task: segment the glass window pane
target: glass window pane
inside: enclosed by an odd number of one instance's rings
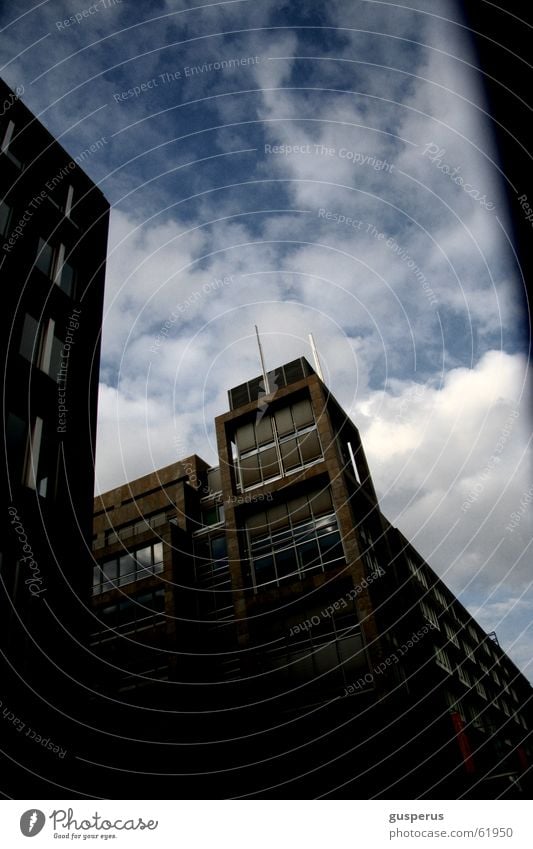
[[[275,412],[275,417],[277,432],[280,437],[288,434],[294,432],[294,425],[293,425],[290,407],[286,407]]]
[[[253,563],[256,581],[258,585],[275,580],[274,559],[272,554],[261,558],[256,558]]]
[[[0,233],[3,235],[7,233],[8,225],[11,211],[9,206],[4,201],[0,201]]]
[[[153,562],[158,563],[163,562],[163,546],[162,542],[158,542],[153,545]]]
[[[73,294],[75,276],[75,272],[73,268],[69,263],[65,262],[61,268],[59,277],[56,281],[60,287],[67,295],[72,296]]]
[[[138,594],[132,597],[135,601],[138,606],[142,607],[147,607],[152,609],[153,605],[153,592],[144,593]]]
[[[121,585],[128,583],[135,579],[136,566],[136,562],[131,554],[120,556],[119,561],[119,574],[120,578],[119,583]]]
[[[240,463],[241,467],[243,487],[248,487],[261,482],[261,476],[259,467],[257,453],[241,459]]]
[[[35,267],[48,276],[50,276],[53,258],[53,250],[50,244],[40,238],[38,245],[37,255],[35,263]]]
[[[292,406],[292,413],[295,425],[298,428],[303,428],[314,424],[314,419],[311,404],[309,400],[305,399]]]
[[[155,515],[151,517],[150,522],[150,527],[155,528],[161,526],[167,522],[167,518],[166,513],[162,512]]]
[[[62,359],[61,355],[63,344],[55,335],[52,342],[52,347],[49,370],[49,375],[55,380],[57,380],[61,367],[61,363]]]
[[[333,510],[331,497],[329,489],[325,489],[310,496],[309,500],[310,500],[312,512],[315,517],[326,513],[330,513]]]
[[[340,657],[342,662],[345,674],[347,678],[354,676],[356,672],[366,668],[366,659],[361,636],[358,634],[342,640],[339,640],[338,645]]]
[[[293,548],[289,548],[282,551],[276,552],[275,556],[277,573],[279,579],[295,574],[298,574],[298,567],[295,549]]]
[[[102,566],[102,570],[105,578],[110,579],[116,579],[117,575],[117,560],[113,559],[104,563]]]
[[[250,517],[247,521],[246,524],[251,537],[256,537],[264,534],[268,532],[267,517],[265,512],[258,512]]]
[[[207,474],[208,482],[208,488],[211,493],[219,492],[222,488],[221,477],[221,472],[219,467],[208,470]]]
[[[34,362],[38,356],[39,348],[39,323],[31,316],[26,313],[24,320],[19,351],[22,356],[30,362]]]
[[[301,461],[296,438],[293,438],[281,444],[280,447],[283,463],[284,470],[288,471],[301,465]]]
[[[246,452],[255,448],[255,436],[253,424],[249,423],[237,429],[235,436],[235,440],[240,453]]]
[[[135,621],[135,601],[131,598],[123,598],[119,603],[118,617],[121,625]]]
[[[270,416],[265,415],[256,422],[255,429],[257,444],[262,445],[270,443],[273,441],[273,437],[272,422]]]
[[[105,607],[99,612],[99,617],[103,625],[109,627],[113,628],[117,626],[118,622],[118,605],[114,604]]]
[[[151,565],[152,561],[152,553],[151,546],[147,546],[147,547],[139,549],[135,552],[135,557],[141,566],[147,567]]]
[[[307,569],[320,565],[320,554],[318,544],[316,541],[310,541],[299,545],[297,549],[302,569]]]
[[[291,499],[288,503],[288,509],[292,524],[295,525],[301,522],[309,520],[311,517],[310,509],[308,499],[305,495],[295,499]]]
[[[93,586],[95,586],[99,585],[101,581],[102,573],[100,568],[101,567],[97,565],[93,567]]]
[[[279,475],[279,466],[276,449],[273,447],[260,452],[259,456],[263,479],[267,479],[271,477]]]
[[[320,551],[324,562],[336,560],[344,557],[344,555],[339,533],[336,532],[319,538]]]
[[[286,527],[289,522],[287,508],[287,504],[280,504],[269,509],[267,514],[270,525],[271,531],[273,533],[282,528]]]
[[[211,551],[213,559],[215,560],[224,558],[226,555],[226,540],[224,536],[219,536],[221,537],[216,537],[211,540]]]
[[[289,675],[295,684],[301,684],[314,678],[313,652],[310,645],[305,649],[298,652],[294,651],[289,654]]]
[[[335,641],[331,644],[327,644],[316,648],[314,654],[314,661],[317,674],[323,674],[337,667],[339,663]],[[327,683],[330,683],[332,679],[328,675]]]
[[[207,526],[218,523],[219,519],[218,509],[216,505],[209,507],[202,510],[202,525]]]
[[[310,462],[322,455],[321,448],[316,430],[308,433],[298,439],[303,461],[305,463]]]

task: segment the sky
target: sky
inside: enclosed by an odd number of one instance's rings
[[[179,1],[20,2],[0,5],[3,77],[12,87],[24,86],[23,100],[74,157],[101,140],[83,167],[112,204],[103,329],[96,478],[101,492],[195,452],[216,465],[213,418],[228,409],[227,390],[260,373],[254,328],[258,324],[268,369],[303,355],[311,358],[307,334],[314,334],[327,385],[359,427],[383,511],[408,537],[487,631],[495,630],[503,647],[530,678],[533,641],[529,559],[531,516],[529,360],[520,269],[512,248],[503,169],[497,158],[492,123],[467,30],[454,0],[415,1],[408,7],[374,0],[286,3],[275,0],[247,0],[191,5]]]

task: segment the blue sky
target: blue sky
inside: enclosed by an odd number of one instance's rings
[[[59,2],[2,4],[3,76],[11,86],[25,85],[24,100],[74,157],[102,137],[106,142],[86,163],[86,171],[101,187],[112,206],[102,358],[97,476],[100,491],[195,452],[216,463],[212,419],[227,409],[226,390],[259,372],[253,324],[260,326],[268,368],[309,352],[306,334],[314,333],[330,388],[360,427],[385,514],[409,537],[488,630],[494,630],[521,668],[530,662],[532,645],[528,550],[531,535],[526,341],[519,269],[510,246],[504,184],[472,50],[455,2],[440,0],[409,9],[367,0],[291,3],[243,0],[190,7],[180,2]],[[167,336],[159,334],[174,314]],[[513,512],[520,521],[509,531]]]

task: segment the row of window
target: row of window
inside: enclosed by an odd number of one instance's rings
[[[114,604],[107,605],[96,612],[102,628],[92,634],[92,643],[114,638],[113,630],[125,634],[140,631],[152,625],[164,623],[165,595],[164,587],[155,590],[129,596],[124,596]]]
[[[449,708],[451,710],[459,713],[464,721],[469,720],[474,727],[482,729],[486,727],[496,730],[493,720],[493,716],[487,715],[485,711],[480,711],[477,705],[470,703],[465,705],[463,699],[459,700],[451,693],[447,691],[446,696]],[[515,722],[527,730],[527,724],[523,716],[513,711],[504,699],[493,699],[492,705],[502,710],[505,715],[513,718]]]
[[[326,487],[295,498],[290,499],[283,503],[275,505],[266,510],[255,513],[246,521],[246,527],[249,537],[253,539],[258,536],[274,535],[281,530],[288,527],[295,527],[306,521],[319,518],[333,511],[333,507],[330,489]]]
[[[148,577],[155,574],[160,574],[163,570],[163,545],[160,541],[106,560],[94,566],[93,573],[93,595],[99,594],[118,586],[123,586]]]
[[[268,392],[262,375],[246,383],[229,390],[230,409],[234,410],[278,389],[287,386],[312,374],[312,369],[303,357],[282,366],[278,369],[267,374]]]
[[[464,663],[455,665],[455,667],[459,680],[466,686],[470,688],[475,687],[477,693],[487,700],[487,693],[484,682],[487,683],[488,678],[478,678],[477,675],[474,681],[469,670],[465,668]],[[443,648],[435,647],[436,663],[452,675],[454,671],[454,665],[447,651]],[[518,697],[515,691],[509,688],[504,684],[504,690],[518,703]],[[489,671],[485,665],[481,664],[483,673],[488,676]],[[495,683],[499,685],[499,679],[497,675],[493,676]]]
[[[324,687],[336,688],[349,686],[368,669],[365,651],[359,626],[355,625],[335,634],[331,640],[313,638],[312,630],[308,632],[306,642],[298,645],[288,645],[262,653],[258,664],[262,672],[271,673],[278,682],[288,687],[297,687],[315,682],[323,692]],[[268,675],[266,682],[272,680]]]
[[[305,399],[275,411],[273,415],[267,413],[238,428],[235,434],[238,457],[239,482],[242,489],[247,489],[311,463],[323,456],[310,401]]]
[[[444,628],[448,641],[459,648],[460,644],[458,633],[465,634],[472,640],[473,644],[463,639],[462,644],[465,652],[469,659],[474,662],[479,659],[476,655],[477,649],[483,649],[485,654],[492,662],[499,663],[499,656],[492,651],[489,640],[483,636],[472,623],[465,624],[456,606],[446,599],[445,594],[436,586],[432,586],[432,592],[433,600],[437,602],[442,609],[447,611],[455,620],[456,628],[448,621],[444,622]],[[429,577],[422,565],[416,563],[407,555],[407,563],[410,571],[424,589],[430,590]],[[439,616],[428,601],[429,592],[421,603],[422,612],[427,620],[439,627]]]
[[[259,537],[250,542],[250,553],[252,577],[254,588],[270,584],[280,584],[297,578],[301,580],[310,571],[324,571],[325,565],[344,560],[344,552],[335,512],[318,519],[303,523],[296,528],[290,528],[273,536]]]
[[[97,536],[93,543],[93,548],[98,548],[111,545],[119,541],[125,540],[133,536],[137,536],[151,529],[155,529],[167,524],[175,513],[167,513],[166,511],[157,513],[152,515],[116,528],[106,530],[105,535]]]

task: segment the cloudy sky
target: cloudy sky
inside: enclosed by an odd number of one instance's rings
[[[181,1],[22,2],[1,5],[2,75],[12,87],[24,85],[24,100],[74,157],[99,139],[105,140],[84,167],[112,204],[103,340],[96,485],[100,492],[193,452],[216,464],[212,418],[227,409],[227,389],[259,373],[254,324],[260,325],[268,369],[309,352],[307,333],[314,333],[329,387],[360,428],[384,512],[408,536],[487,630],[496,630],[502,644],[524,671],[532,655],[529,543],[531,536],[528,371],[520,272],[512,250],[504,194],[505,174],[497,160],[486,103],[468,36],[454,0],[417,1],[410,10],[374,0],[286,3],[276,0],[235,0],[191,6]]]

